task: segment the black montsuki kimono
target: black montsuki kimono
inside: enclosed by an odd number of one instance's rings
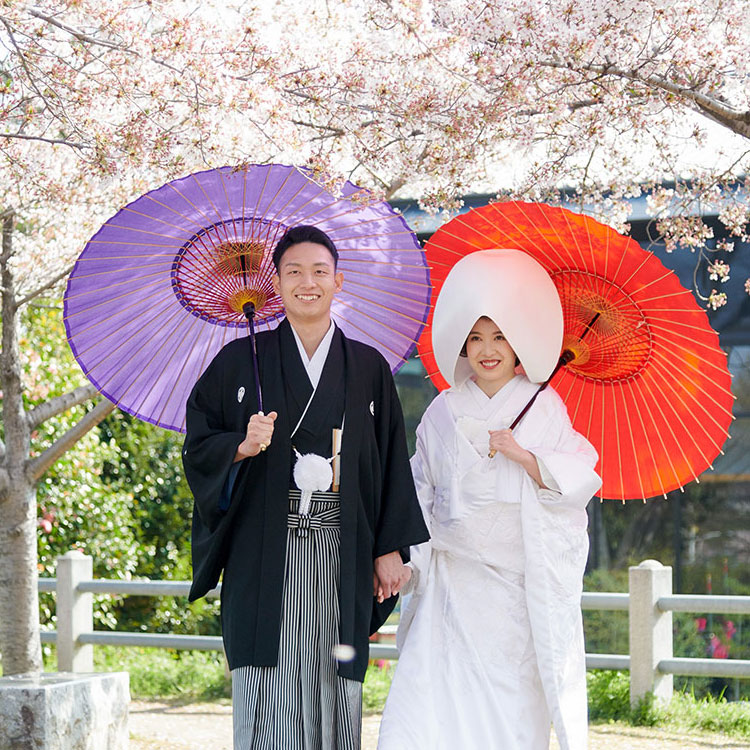
[[[256,335],[264,410],[278,412],[272,441],[267,451],[241,462],[229,499],[221,500],[238,445],[243,441],[249,417],[258,410],[249,339],[239,339],[222,348],[196,384],[187,403],[187,433],[182,456],[187,479],[195,497],[192,533],[193,581],[189,600],[200,598],[216,585],[223,570],[222,603],[222,629],[229,666],[275,666],[278,656],[287,530],[288,494],[292,465],[291,435],[308,397],[286,382],[290,377],[307,379],[306,394],[312,392],[289,323],[285,319],[276,330]],[[324,403],[335,392],[345,391],[345,429],[341,451],[340,640],[355,647],[355,660],[339,664],[339,676],[363,681],[368,659],[368,635],[379,627],[395,605],[395,597],[378,606],[373,596],[373,558],[428,540],[428,534],[416,496],[409,464],[401,409],[387,362],[374,348],[346,338],[337,327],[309,416],[338,420],[336,404]],[[345,376],[337,381],[331,358],[342,358]],[[305,442],[302,428],[294,440]]]

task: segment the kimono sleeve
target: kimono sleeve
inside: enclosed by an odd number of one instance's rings
[[[231,484],[236,475],[234,460],[237,447],[245,437],[245,433],[234,430],[224,422],[221,400],[221,366],[214,361],[196,384],[188,400],[186,410],[186,434],[182,455],[186,478],[194,497],[196,508],[202,522],[209,531],[214,530],[224,515],[229,504],[221,498],[231,491]]]
[[[377,521],[373,558],[398,550],[404,551],[410,546],[426,541],[429,537],[417,497],[409,461],[402,411],[393,379],[385,363],[383,390],[387,404],[380,429],[381,479],[382,483],[380,512]]]
[[[565,405],[555,391],[547,388],[540,396],[538,403],[541,408],[534,417],[545,422],[544,439],[539,439],[538,444],[526,446],[537,458],[542,476],[553,489],[539,491],[540,502],[552,504],[561,504],[584,509],[592,496],[601,486],[601,479],[594,469],[598,460],[597,452],[585,437],[576,431],[571,424]]]
[[[424,419],[417,428],[416,437],[416,451],[410,462],[417,495],[426,525],[431,530],[432,507],[434,503],[435,483],[430,468],[428,448],[426,444],[425,431],[429,429],[429,425]],[[410,560],[408,564],[412,569],[412,578],[402,590],[403,594],[422,591],[426,583],[431,555],[431,548],[430,541],[410,547]]]

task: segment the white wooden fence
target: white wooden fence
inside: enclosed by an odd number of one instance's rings
[[[629,593],[583,593],[582,608],[586,610],[627,611],[629,615],[629,655],[609,654],[586,654],[587,669],[630,670],[631,701],[636,702],[650,692],[661,702],[671,698],[674,675],[750,678],[750,660],[677,658],[673,655],[672,612],[731,614],[750,614],[750,596],[676,595],[672,593],[672,570],[656,561],[648,560],[629,570]],[[93,672],[93,645],[130,646],[222,651],[222,639],[217,636],[200,636],[103,631],[95,631],[93,625],[93,594],[156,596],[187,596],[191,583],[184,581],[134,581],[93,579],[93,559],[77,551],[71,551],[58,559],[57,578],[40,578],[39,591],[57,592],[57,631],[43,631],[42,642],[57,644],[58,671]],[[394,645],[370,643],[370,658],[396,659],[398,655]],[[220,591],[218,587],[207,595],[216,598]]]

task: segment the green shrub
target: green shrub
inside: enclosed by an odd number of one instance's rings
[[[626,721],[630,715],[629,676],[627,672],[603,670],[594,670],[587,673],[587,683],[589,714],[589,719],[593,722],[598,721],[603,722],[621,720]]]
[[[132,647],[96,646],[94,650],[94,672],[129,672],[131,697],[136,700],[165,699],[192,701],[208,701],[231,697],[231,685],[225,674],[225,661],[222,652]],[[50,672],[57,671],[56,647],[48,644],[43,647],[44,670]]]
[[[363,687],[363,711],[367,713],[382,713],[396,666],[396,662],[378,659],[369,663]]]
[[[592,723],[618,721],[637,726],[660,726],[677,730],[696,730],[721,733],[735,737],[750,738],[750,707],[746,703],[728,702],[722,697],[718,698],[709,694],[701,698],[686,692],[676,692],[667,706],[658,706],[651,694],[631,709],[629,693],[629,673],[623,672],[593,670],[587,674],[589,718]]]
[[[727,701],[722,697],[716,697],[709,694],[699,699],[688,693],[675,693],[671,702],[663,711],[662,721],[665,725],[684,730],[698,730],[722,733],[735,737],[750,738],[750,707],[745,703]]]

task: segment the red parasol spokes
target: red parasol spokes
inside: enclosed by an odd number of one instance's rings
[[[631,239],[584,215],[541,204],[511,202],[491,204],[456,217],[434,234],[425,247],[433,285],[432,307],[448,273],[457,260],[471,252],[494,248],[521,249],[535,258],[550,274],[561,298],[565,328],[563,350],[569,349],[575,357],[550,381],[566,403],[574,426],[591,440],[601,455],[598,469],[603,477],[602,497],[622,499],[653,497],[683,486],[711,466],[727,437],[733,399],[725,354],[719,347],[718,337],[692,295],[661,262]],[[428,373],[439,389],[448,386],[438,371],[431,351],[431,313],[418,347]]]

